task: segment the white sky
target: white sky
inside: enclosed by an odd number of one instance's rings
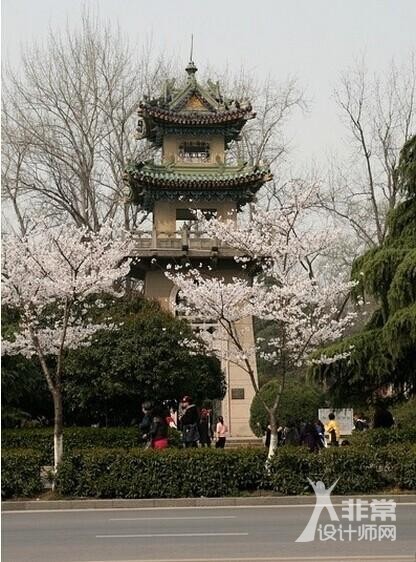
[[[341,141],[347,135],[341,125],[333,97],[333,91],[339,74],[364,54],[369,68],[378,72],[384,70],[393,57],[399,65],[408,59],[412,50],[416,50],[416,0],[260,0],[250,2],[245,0],[66,0],[2,0],[2,36],[3,58],[17,65],[20,46],[33,39],[41,41],[50,29],[57,30],[68,22],[77,24],[83,5],[98,9],[101,17],[119,23],[121,30],[134,42],[141,42],[151,35],[156,48],[175,53],[185,66],[189,57],[190,33],[195,35],[194,58],[200,69],[207,65],[222,69],[226,65],[238,69],[242,66],[263,78],[268,74],[277,79],[293,75],[297,77],[311,103],[309,115],[298,115],[291,125],[290,132],[294,142],[293,158],[297,165],[306,165],[313,159],[322,162],[328,150],[335,149],[342,153],[346,146]]]

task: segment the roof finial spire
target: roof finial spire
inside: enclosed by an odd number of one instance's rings
[[[193,61],[193,34],[191,34],[191,41],[190,56],[190,60],[185,70],[188,74],[190,79],[191,79],[195,80],[195,76],[194,76],[198,69]]]

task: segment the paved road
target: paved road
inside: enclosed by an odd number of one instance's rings
[[[416,541],[416,503],[397,505],[397,540],[336,542],[332,541],[302,544],[294,542],[307,523],[312,512],[312,506],[245,507],[217,508],[166,508],[103,510],[8,512],[3,513],[2,562],[177,562],[290,562],[344,562],[373,561],[396,562],[415,561]],[[330,521],[321,517],[320,522]]]

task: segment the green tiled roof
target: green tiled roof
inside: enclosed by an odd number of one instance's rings
[[[253,166],[244,166],[226,167],[214,166],[209,168],[205,167],[185,167],[157,165],[149,162],[142,162],[128,165],[124,178],[130,189],[130,198],[133,203],[141,205],[144,209],[152,211],[155,202],[159,200],[176,201],[196,200],[209,201],[228,200],[235,201],[238,208],[253,200],[254,195],[263,184],[273,178],[270,171],[267,167]]]
[[[187,80],[183,86],[176,88],[173,80],[167,80],[162,95],[155,97],[146,97],[140,102],[138,113],[141,118],[138,129],[139,136],[147,138],[157,146],[161,146],[164,134],[168,133],[172,134],[172,128],[176,132],[182,128],[184,134],[192,134],[193,129],[206,134],[223,134],[227,143],[237,138],[246,121],[255,117],[250,103],[246,100],[229,99],[222,94],[219,83],[208,80],[206,85],[202,86],[195,78],[196,68],[194,65],[191,73],[187,67],[188,76]],[[186,105],[192,97],[196,97],[200,102],[200,109],[191,109]]]
[[[237,166],[229,167],[225,166],[199,167],[184,167],[159,165],[141,162],[130,166],[126,170],[126,182],[135,184],[150,188],[153,186],[158,187],[180,187],[184,189],[205,189],[211,187],[242,187],[248,185],[253,185],[262,184],[271,179],[271,173],[269,168],[260,166]]]
[[[148,105],[142,102],[139,104],[139,115],[163,122],[190,126],[226,124],[238,122],[242,120],[245,121],[253,117],[252,109],[250,105],[243,108],[238,108],[234,107],[226,110],[208,111],[175,111],[161,107]]]

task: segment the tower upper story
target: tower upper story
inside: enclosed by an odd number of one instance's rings
[[[203,87],[196,79],[197,68],[191,60],[186,69],[187,76],[184,84],[175,89],[175,80],[167,80],[161,96],[153,98],[144,98],[139,105],[139,119],[137,131],[139,138],[146,138],[155,147],[161,149],[161,163],[157,164],[151,161],[130,163],[126,169],[125,179],[130,189],[132,203],[141,205],[146,210],[153,211],[157,202],[181,202],[182,208],[186,201],[208,205],[212,202],[228,201],[237,209],[252,200],[257,190],[272,177],[268,167],[242,162],[227,164],[227,150],[231,142],[238,139],[241,131],[247,121],[255,117],[250,103],[242,100],[229,99],[222,95],[219,83],[208,80]]]

